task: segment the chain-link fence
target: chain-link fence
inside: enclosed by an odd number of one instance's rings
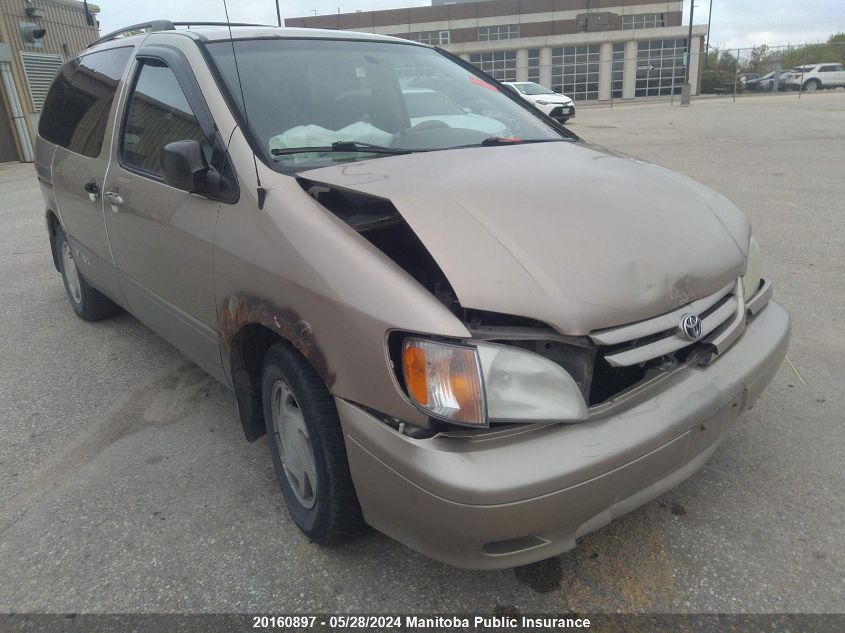
[[[806,92],[845,87],[845,36],[839,36],[822,43],[774,46],[764,45],[746,48],[730,49],[713,48],[703,61],[701,91],[703,95],[728,95],[735,99],[738,95],[755,94],[774,94],[794,91],[799,99]]]

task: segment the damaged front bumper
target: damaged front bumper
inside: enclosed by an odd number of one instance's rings
[[[361,408],[341,399],[336,400],[345,436],[350,469],[365,518],[371,525],[421,553],[454,566],[481,569],[513,567],[544,559],[573,548],[577,538],[644,504],[687,478],[705,463],[743,412],[753,403],[777,371],[787,351],[790,329],[788,312],[772,300],[753,319],[729,352],[707,367],[685,366],[661,381],[658,393],[618,413],[574,425],[530,425],[462,437],[436,436],[429,439],[412,439],[384,424]]]

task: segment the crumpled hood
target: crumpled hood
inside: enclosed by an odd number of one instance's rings
[[[721,195],[681,175],[583,143],[566,141],[508,146],[486,147],[403,155],[310,170],[301,174],[310,180],[390,199],[448,277],[463,307],[530,317],[547,323],[563,334],[582,335],[592,330],[647,319],[714,292],[743,273],[750,228],[740,211]]]

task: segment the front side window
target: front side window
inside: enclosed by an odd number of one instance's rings
[[[494,85],[484,75],[457,63],[434,49],[417,45],[380,42],[284,38],[235,41],[243,98],[234,62],[232,41],[217,42],[206,45],[231,101],[249,127],[255,148],[277,169],[323,166],[343,161],[379,158],[379,147],[400,151],[429,151],[477,145],[491,138],[516,138],[527,141],[563,140],[563,135]],[[351,148],[352,143],[380,146]]]
[[[99,156],[102,147],[109,115],[116,90],[132,51],[132,47],[122,47],[88,54],[65,65],[47,96],[38,132],[46,139],[79,154],[90,157]]]
[[[155,59],[144,59],[141,64],[130,99],[121,140],[121,160],[124,165],[158,177],[162,176],[160,160],[162,148],[170,142],[182,140],[197,140],[205,149],[207,160],[210,156],[211,148],[184,93],[173,71],[162,61]]]

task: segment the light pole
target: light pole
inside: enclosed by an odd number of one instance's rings
[[[691,45],[693,30],[694,0],[691,0],[690,9],[690,16],[688,36],[686,50],[686,58],[685,83],[689,84],[689,80],[691,61]]]
[[[710,0],[706,38],[705,49],[705,68],[709,67],[708,66],[709,60],[709,39],[711,22],[712,16],[712,12],[713,0]]]
[[[281,28],[282,24],[280,12],[279,0],[276,0],[275,2],[277,17],[277,25]]]
[[[696,0],[691,0],[690,5],[690,16],[689,29],[686,48],[685,59],[685,80],[682,88],[680,105],[685,106],[690,104],[691,87],[689,82],[690,72],[690,67],[692,62],[691,55],[691,45],[693,28],[694,2]]]

